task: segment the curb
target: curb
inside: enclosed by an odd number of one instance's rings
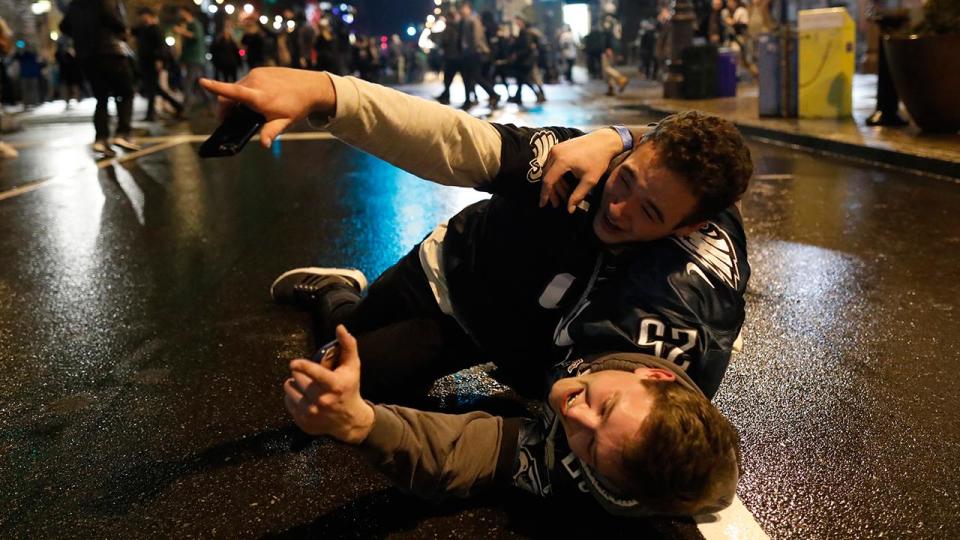
[[[860,160],[900,169],[948,178],[954,180],[960,180],[960,162],[950,161],[900,152],[892,150],[837,141],[809,135],[793,133],[759,126],[752,124],[733,121],[743,134],[749,137],[774,141],[834,155],[842,158]],[[646,104],[641,104],[636,107],[655,115],[669,115],[678,111]]]

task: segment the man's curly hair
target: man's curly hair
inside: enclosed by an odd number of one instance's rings
[[[708,219],[736,202],[746,190],[753,171],[753,166],[750,152],[737,128],[729,120],[695,111],[687,111],[668,116],[659,122],[656,127],[643,137],[642,142],[651,142],[654,146],[659,164],[682,176],[699,201],[697,208],[681,222],[680,226],[693,224]]]

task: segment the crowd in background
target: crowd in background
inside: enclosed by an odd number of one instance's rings
[[[547,100],[544,84],[574,81],[574,65],[583,58],[589,78],[606,80],[608,96],[624,90],[630,79],[614,67],[625,60],[638,63],[640,77],[659,81],[669,52],[671,9],[663,4],[655,18],[642,20],[635,42],[622,45],[620,23],[613,14],[603,13],[587,35],[577,36],[567,24],[548,34],[523,17],[502,21],[489,11],[478,14],[466,0],[436,19],[446,24],[435,27],[428,46],[412,37],[357,35],[342,15],[317,9],[307,13],[288,9],[271,19],[254,12],[210,15],[190,7],[168,7],[161,13],[141,7],[129,21],[120,0],[72,0],[52,54],[38,51],[31,42],[10,43],[0,58],[0,93],[4,103],[21,103],[25,109],[51,99],[62,99],[67,106],[85,96],[98,97],[96,151],[111,154],[111,143],[130,149],[138,147],[129,140],[132,97],[136,91],[148,100],[145,120],[182,119],[197,109],[212,111],[213,100],[196,83],[202,75],[232,82],[258,66],[282,66],[355,75],[374,82],[397,84],[421,82],[429,70],[441,74],[445,85],[437,100],[449,104],[451,86],[458,75],[464,86],[463,108],[474,107],[483,96],[493,108],[504,100],[522,104],[525,87],[539,104]],[[696,34],[702,41],[738,51],[744,71],[756,76],[753,41],[759,33],[773,29],[769,0],[694,0]],[[106,101],[112,97],[117,103],[119,121],[114,137],[109,136]],[[113,10],[105,23],[86,19],[97,9]],[[109,28],[94,31],[96,24],[106,24]]]

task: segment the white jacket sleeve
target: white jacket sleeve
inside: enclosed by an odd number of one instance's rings
[[[499,132],[489,123],[475,118],[464,112],[352,77],[331,76],[337,96],[336,112],[326,125],[332,135],[351,145],[424,179],[444,185],[467,187],[480,187],[496,176],[500,166],[501,140]]]

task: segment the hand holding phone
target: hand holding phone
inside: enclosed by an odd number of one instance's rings
[[[234,156],[240,152],[247,143],[260,129],[267,122],[264,116],[241,104],[237,104],[226,113],[222,123],[207,140],[201,144],[198,153],[201,158],[224,157]]]

